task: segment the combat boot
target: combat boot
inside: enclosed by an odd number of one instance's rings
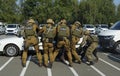
[[[42,67],[42,64],[40,63],[37,65],[40,67]]]
[[[99,59],[100,58],[96,58],[95,61],[97,63]]]
[[[63,54],[60,58],[60,60],[64,63],[65,63],[65,59]]]
[[[45,64],[44,65],[47,69],[49,66]]]
[[[78,61],[78,64],[81,64],[81,61]]]
[[[21,66],[26,67],[26,64],[24,63],[21,64],[23,65]]]
[[[75,60],[75,63],[81,64],[81,60]]]
[[[90,66],[90,65],[94,65],[93,61],[90,61],[85,63]]]
[[[71,67],[73,67],[73,65],[71,64],[68,65]]]
[[[25,67],[26,67],[26,59],[22,59],[22,66]]]
[[[50,62],[48,67],[51,68],[52,68],[52,64],[54,63]]]
[[[69,63],[69,66],[72,67],[73,67],[72,63]]]

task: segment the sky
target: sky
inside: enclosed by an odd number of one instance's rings
[[[115,5],[119,6],[118,5],[120,4],[120,0],[114,0]]]

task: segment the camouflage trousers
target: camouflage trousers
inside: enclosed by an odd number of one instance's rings
[[[57,42],[57,46],[55,50],[53,56],[54,54],[54,61],[59,52],[62,46],[63,47],[64,46],[66,54],[67,54],[68,60],[71,65],[72,63],[72,57],[70,49],[70,44],[69,40],[64,41],[63,39],[63,41],[59,41]]]
[[[85,55],[86,56],[88,61],[93,61],[92,54],[93,56],[93,53],[98,46],[98,43],[96,42],[92,42],[88,48],[87,49]]]
[[[34,36],[29,36],[31,37],[26,38],[24,42],[24,50],[22,56],[22,63],[25,64],[26,64],[27,57],[29,46],[31,46],[32,45],[35,49],[38,60],[39,60],[39,64],[43,63],[42,62],[42,56],[40,51],[39,53],[39,47],[38,42],[39,44],[38,38]]]
[[[75,59],[81,62],[81,60],[76,50],[76,47],[75,46],[78,42],[80,38],[73,36],[72,35],[71,47],[71,52]]]
[[[53,61],[53,52],[54,48],[53,43],[45,42],[43,44],[44,56],[44,65],[47,66],[48,66],[48,60],[50,57],[50,63],[53,63],[54,59]]]

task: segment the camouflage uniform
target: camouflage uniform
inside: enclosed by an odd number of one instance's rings
[[[38,29],[39,31],[39,27],[36,25],[34,20],[32,19],[28,20],[28,21],[25,27],[24,28],[23,38],[25,39],[24,44],[24,50],[22,56],[22,63],[24,68],[26,64],[27,55],[29,47],[30,46],[32,45],[32,47],[33,45],[36,51],[36,54],[39,61],[39,66],[43,65],[42,64],[42,56],[40,52],[39,51],[39,44],[38,46],[39,40],[38,39],[36,30]]]
[[[66,21],[65,19],[61,20],[61,24],[59,26],[58,24],[57,31],[57,39],[58,37],[56,48],[54,52],[54,61],[59,52],[62,47],[66,48],[65,49],[65,51],[67,55],[70,67],[71,65],[72,67],[72,58],[70,50],[70,40],[69,42],[70,31],[69,27],[66,25]]]
[[[45,67],[49,67],[47,66],[52,67],[53,59],[53,54],[54,46],[53,41],[56,34],[56,27],[52,26],[54,25],[54,21],[52,19],[48,19],[47,21],[47,25],[43,25],[45,26],[41,29],[41,31],[43,35],[43,43],[44,57],[44,63]],[[50,56],[50,63],[48,66],[48,59]]]
[[[78,21],[76,21],[71,27],[71,33],[72,37],[71,42],[71,50],[72,54],[78,62],[78,63],[82,63],[81,62],[80,58],[76,51],[76,47],[75,46],[83,35],[83,30],[80,22]]]
[[[81,46],[85,44],[86,42],[88,45],[88,47],[86,51],[85,56],[86,56],[89,63],[87,64],[92,65],[93,63],[93,58],[92,57],[93,53],[98,46],[98,37],[94,35],[90,35],[90,31],[86,30],[84,33],[83,40],[81,44]]]

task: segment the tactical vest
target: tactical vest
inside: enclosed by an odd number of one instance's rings
[[[72,30],[72,35],[80,38],[83,36],[83,32],[82,28],[76,28],[73,32]]]
[[[25,34],[26,37],[31,36],[36,36],[36,33],[33,28],[33,25],[30,25],[28,24],[26,25],[24,30]]]
[[[54,38],[55,36],[54,31],[54,27],[53,26],[49,27],[46,26],[46,30],[44,34],[45,37],[50,38]]]
[[[58,33],[58,37],[69,37],[67,33],[68,30],[66,29],[69,28],[65,25],[61,25],[63,26],[59,25],[58,30],[59,30]]]

